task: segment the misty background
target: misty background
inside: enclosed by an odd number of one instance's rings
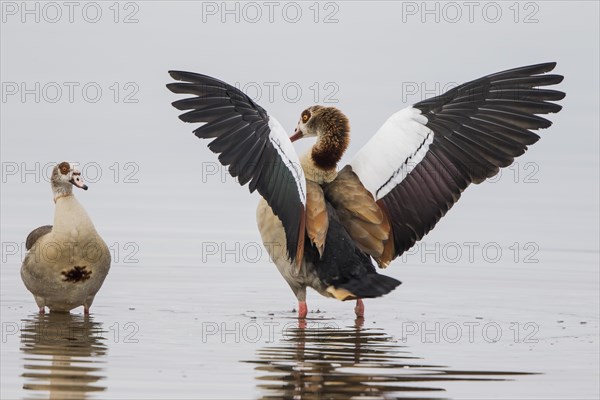
[[[238,185],[217,162],[217,157],[191,132],[197,125],[183,123],[170,103],[182,97],[166,90],[171,68],[211,75],[243,89],[292,133],[302,110],[315,103],[339,107],[351,120],[351,144],[339,167],[343,167],[393,112],[465,82],[509,68],[551,61],[559,63],[553,72],[566,77],[555,89],[566,92],[561,113],[548,115],[553,127],[538,132],[542,139],[492,181],[468,187],[462,198],[413,251],[394,262],[385,272],[405,283],[395,293],[368,304],[367,315],[387,315],[416,298],[455,311],[476,303],[513,304],[507,313],[522,309],[537,310],[540,323],[556,321],[555,313],[582,313],[593,320],[585,328],[593,330],[593,352],[583,341],[576,354],[588,354],[577,374],[591,365],[589,376],[597,375],[597,356],[599,231],[599,3],[590,1],[483,2],[419,2],[363,1],[315,2],[193,2],[189,1],[75,2],[72,9],[59,3],[2,1],[0,80],[2,84],[0,119],[2,265],[0,269],[3,321],[36,311],[32,297],[20,283],[19,270],[26,236],[33,228],[53,222],[54,207],[48,177],[53,165],[65,160],[79,163],[90,190],[75,192],[113,253],[113,266],[92,310],[110,316],[130,307],[147,308],[141,335],[161,332],[155,310],[165,308],[205,313],[252,308],[266,312],[274,305],[291,310],[296,300],[262,249],[254,215],[259,196]],[[351,307],[309,293],[308,307],[351,312]],[[214,373],[214,385],[230,382],[231,365],[219,360],[205,368]],[[559,395],[555,376],[547,375],[545,384],[530,387]],[[546,351],[548,365],[561,365],[566,353]],[[597,393],[597,381],[578,382],[581,393]],[[3,347],[3,360],[18,359],[17,345]],[[22,387],[9,366],[10,387],[17,391]],[[309,139],[294,144],[300,154],[313,144]],[[156,344],[188,339],[185,332],[180,339],[156,337]],[[120,375],[108,386],[126,388]],[[204,307],[194,295],[217,301]],[[185,359],[189,347],[175,352]],[[440,355],[454,358],[456,348]]]

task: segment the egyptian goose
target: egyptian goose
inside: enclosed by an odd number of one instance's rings
[[[21,277],[27,289],[32,293],[39,308],[40,315],[44,313],[47,306],[51,311],[67,312],[83,304],[85,314],[89,314],[89,310],[96,294],[102,285],[109,271],[111,260],[109,249],[97,232],[89,216],[75,197],[72,191],[73,186],[86,190],[89,188],[83,182],[80,172],[67,162],[63,162],[52,168],[51,185],[54,196],[55,208],[54,225],[41,226],[30,233],[26,240],[27,253],[21,267]]]
[[[299,318],[306,317],[306,287],[311,287],[323,295],[343,300],[357,299],[355,311],[359,317],[365,312],[361,298],[379,297],[393,290],[401,282],[376,273],[371,258],[383,268],[427,234],[460,197],[462,191],[471,183],[480,183],[511,163],[540,137],[531,131],[549,127],[551,122],[537,115],[558,112],[562,106],[552,103],[566,96],[560,91],[537,88],[561,83],[563,76],[546,73],[554,69],[556,63],[545,63],[512,69],[483,77],[454,88],[439,96],[419,102],[392,115],[348,164],[338,172],[337,165],[348,146],[350,129],[347,117],[336,108],[315,105],[302,112],[294,134],[289,139],[279,122],[240,90],[212,77],[188,72],[170,71],[171,78],[180,81],[166,85],[172,92],[196,95],[172,103],[178,110],[189,110],[178,117],[185,122],[205,123],[193,131],[198,138],[213,139],[208,145],[241,185],[249,184],[250,192],[258,190],[262,197],[257,208],[257,224],[267,251],[299,301]],[[317,137],[316,142],[306,154],[297,157],[291,142],[305,137]]]

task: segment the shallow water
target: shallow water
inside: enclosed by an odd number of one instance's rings
[[[380,329],[364,328],[364,319],[357,319],[353,327],[336,328],[332,322],[309,320],[288,326],[284,337],[276,343],[258,349],[254,358],[239,361],[254,365],[256,384],[260,398],[347,398],[351,396],[387,397],[394,396],[428,398],[444,398],[443,382],[494,381],[507,380],[526,373],[499,371],[464,371],[427,363]],[[22,321],[20,334],[23,369],[21,376],[25,393],[48,394],[50,398],[89,398],[107,389],[107,343],[110,332],[92,317],[78,315],[52,313],[48,315],[34,314]]]
[[[22,284],[19,273],[23,252],[5,252],[0,275],[0,314],[2,323],[1,364],[1,399],[54,398],[120,399],[125,398],[345,398],[351,396],[375,398],[598,398],[599,254],[590,244],[555,246],[559,240],[552,229],[531,228],[530,222],[511,215],[511,226],[504,225],[506,214],[478,209],[476,205],[489,199],[466,200],[428,237],[427,247],[396,261],[383,272],[404,282],[399,288],[383,298],[367,300],[365,321],[355,321],[353,303],[330,300],[308,291],[309,317],[303,327],[294,316],[295,298],[261,248],[254,221],[255,199],[239,202],[244,190],[231,185],[220,185],[216,191],[203,191],[201,184],[182,189],[174,182],[167,192],[178,193],[176,205],[151,184],[125,194],[133,200],[125,205],[111,202],[113,190],[77,193],[114,253],[111,270],[86,319],[80,307],[69,314],[36,315],[35,301]],[[20,243],[35,223],[48,223],[53,205],[44,186],[39,185],[4,185],[2,243]],[[436,244],[461,243],[475,239],[480,243],[472,260],[465,251],[459,260],[449,260],[451,254],[429,254]],[[502,257],[490,261],[479,251],[490,237],[502,248]],[[539,247],[532,250],[522,246],[534,236]],[[513,240],[521,243],[520,254],[510,249]],[[198,199],[208,198],[209,205],[198,207]],[[140,205],[152,201],[152,213]],[[485,213],[487,219],[468,218]],[[211,199],[221,193],[225,200]]]
[[[358,319],[354,326],[340,329],[324,327],[315,329],[307,328],[302,324],[289,332],[285,340],[275,346],[269,346],[258,350],[258,358],[247,362],[258,365],[255,369],[258,382],[257,387],[265,393],[260,398],[347,398],[353,396],[384,398],[397,397],[408,398],[412,397],[437,399],[445,398],[443,381],[494,381],[505,380],[524,373],[493,371],[461,371],[442,366],[428,364],[419,357],[411,353],[407,347],[397,344],[393,338],[380,329],[364,328],[364,320]]]
[[[399,289],[382,299],[366,301],[366,319],[354,320],[353,305],[322,298],[312,292],[309,297],[309,317],[303,325],[295,319],[293,297],[273,267],[267,264],[188,267],[169,266],[115,265],[92,308],[92,316],[84,317],[80,308],[69,314],[35,314],[35,303],[20,282],[17,265],[7,265],[2,271],[2,399],[45,398],[346,398],[353,395],[374,398],[488,398],[509,397],[564,398],[577,392],[579,398],[593,398],[598,392],[598,310],[589,307],[589,299],[598,299],[594,253],[568,255],[577,262],[566,276],[559,264],[541,266],[403,266],[396,275],[405,281]],[[543,272],[548,280],[537,286],[524,283]]]
[[[102,324],[84,316],[68,314],[53,313],[49,315],[35,314],[26,319],[22,320],[20,337],[23,362],[23,389],[27,391],[42,392],[48,393],[50,398],[85,398],[88,393],[101,392],[107,389],[103,382],[105,378],[103,373],[106,363],[106,354],[107,350],[105,332],[102,331]]]

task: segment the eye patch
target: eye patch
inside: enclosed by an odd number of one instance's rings
[[[58,167],[61,173],[61,174],[66,175],[70,170],[70,166],[68,162],[63,162],[59,164]]]

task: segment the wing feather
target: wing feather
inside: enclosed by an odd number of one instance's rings
[[[46,226],[41,226],[37,228],[30,232],[26,239],[25,246],[26,246],[26,250],[29,250],[34,246],[38,239],[47,234],[50,233],[53,227],[52,225],[44,225]]]
[[[369,142],[361,149],[350,165],[364,186],[388,216],[391,226],[390,236],[393,240],[393,258],[403,253],[430,231],[460,197],[463,190],[471,183],[480,183],[498,173],[499,169],[508,166],[540,138],[533,130],[548,128],[552,123],[541,115],[559,112],[562,106],[552,102],[565,98],[563,92],[543,87],[559,84],[564,78],[560,75],[547,73],[554,69],[556,63],[545,63],[512,69],[489,75],[456,87],[439,96],[425,100],[392,115]]]
[[[304,228],[306,197],[306,180],[299,161],[290,141],[279,123],[262,108],[240,90],[220,80],[204,75],[180,71],[169,71],[171,77],[178,81],[167,85],[168,89],[175,93],[195,95],[195,97],[178,100],[172,103],[174,107],[185,112],[179,116],[182,121],[192,123],[204,123],[194,130],[194,134],[200,139],[213,139],[208,145],[210,150],[219,154],[218,159],[238,181],[242,185],[248,184],[251,192],[257,190],[282,222],[286,236],[287,255],[300,266],[304,245]]]

